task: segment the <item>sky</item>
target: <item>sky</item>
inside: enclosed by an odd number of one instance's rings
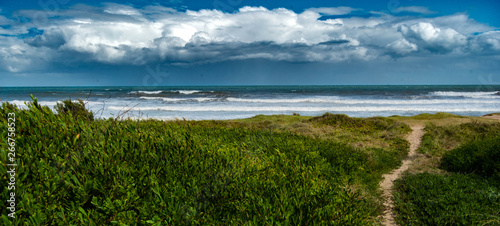
[[[73,0],[17,0],[0,3],[0,87],[19,86],[168,86],[191,85],[404,85],[441,84],[500,84],[500,9],[500,1],[478,0],[474,1],[456,0],[433,1],[429,0],[313,0],[309,1],[217,0],[200,1],[184,0],[77,1]]]

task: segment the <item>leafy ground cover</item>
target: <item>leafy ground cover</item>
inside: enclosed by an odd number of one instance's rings
[[[444,169],[451,172],[466,173],[473,173],[481,176],[494,178],[500,180],[500,136],[491,136],[480,140],[476,140],[465,144],[444,154],[442,159],[441,166]]]
[[[382,174],[398,166],[408,151],[408,143],[401,138],[410,130],[406,125],[385,118],[353,119],[343,115],[327,114],[319,117],[285,116],[261,116],[241,121],[192,121],[120,120],[114,119],[94,120],[81,102],[64,102],[56,107],[57,113],[38,104],[36,98],[23,110],[4,102],[0,111],[1,150],[0,155],[2,178],[6,178],[7,148],[7,113],[16,113],[17,176],[15,225],[40,224],[58,225],[149,224],[163,225],[194,224],[249,224],[254,225],[277,224],[307,225],[320,224],[355,225],[376,224],[382,208],[377,188]],[[5,207],[6,202],[1,202],[2,216],[1,221],[6,225],[10,224]],[[1,180],[2,197],[8,197],[7,180]],[[329,131],[332,136],[323,135],[320,131]]]
[[[395,183],[395,203],[397,215],[396,222],[401,225],[500,225],[500,183],[495,180],[479,177],[475,175],[460,174],[442,175],[423,173],[419,174],[408,175]]]

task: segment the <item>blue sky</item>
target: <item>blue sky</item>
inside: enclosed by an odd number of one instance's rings
[[[97,1],[49,0],[34,1],[20,0],[0,3],[0,86],[105,86],[114,85],[145,86],[194,85],[250,85],[421,84],[500,84],[500,17],[496,15],[500,8],[500,1],[476,1],[450,0],[440,1],[418,0],[394,0],[372,1],[349,0],[327,1],[323,0],[301,1],[221,0],[199,1],[186,0],[154,1],[142,0],[101,2]]]

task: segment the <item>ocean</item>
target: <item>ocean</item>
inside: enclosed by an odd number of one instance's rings
[[[182,87],[0,87],[0,99],[25,108],[24,102],[31,100],[30,94],[38,98],[39,103],[53,108],[58,101],[69,99],[82,99],[94,113],[97,118],[122,117],[138,118],[203,120],[220,119],[233,119],[246,118],[261,114],[267,115],[278,114],[289,114],[297,113],[301,115],[316,116],[326,113],[344,114],[355,117],[389,116],[394,115],[409,116],[425,113],[445,112],[468,116],[477,116],[500,111],[500,85],[480,85],[458,86],[454,85],[440,86],[424,86],[419,86],[222,86]]]

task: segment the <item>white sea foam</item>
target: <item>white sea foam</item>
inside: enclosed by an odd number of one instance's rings
[[[185,94],[187,95],[202,92],[198,90],[179,90],[176,92],[179,92],[181,94]]]
[[[52,108],[54,108],[57,104],[58,103],[62,103],[62,101],[38,101],[38,103],[42,106],[46,106]],[[26,108],[25,102],[26,103],[32,102],[31,101],[17,100],[11,100],[13,101],[8,101],[9,103],[17,105],[17,106],[22,108]],[[103,102],[95,101],[84,101],[84,104],[87,106],[103,105]],[[116,104],[116,102],[114,101],[110,103]]]
[[[206,106],[199,105],[193,106],[178,106],[160,106],[134,107],[133,110],[140,111],[170,111],[175,112],[179,111],[184,112],[290,112],[294,111],[301,112],[377,112],[385,112],[389,111],[398,112],[404,112],[408,111],[419,112],[484,112],[500,112],[500,105],[497,107],[492,107],[486,108],[478,106],[449,106],[447,107],[438,105],[432,106],[352,106],[330,107],[310,107],[288,106],[228,106],[224,105]],[[122,110],[124,107],[110,106],[109,110]]]
[[[403,104],[500,104],[500,100],[483,100],[475,99],[471,100],[463,99],[465,100],[439,99],[430,99],[408,100],[391,100],[369,99],[349,99],[327,98],[313,98],[291,99],[256,99],[234,98],[227,98],[227,101],[234,102],[259,103],[271,103],[275,104],[284,103],[282,104],[291,103],[319,103],[342,104],[384,104],[389,105],[393,104],[396,105]]]
[[[161,100],[167,102],[179,102],[186,101],[190,102],[194,101],[201,102],[215,101],[218,99],[216,98],[206,98],[202,97],[198,98],[175,98],[157,97],[151,97],[141,96],[140,99],[153,100]]]
[[[169,101],[167,100],[176,101],[174,100],[178,98],[173,98],[157,97],[153,97],[141,96],[140,99],[151,100],[158,100]],[[183,99],[178,99],[179,101]]]
[[[313,98],[306,98],[286,99],[266,99],[258,98],[254,99],[238,98],[229,97],[228,99],[227,97],[227,101],[234,102],[239,102],[260,103],[336,103],[337,100],[338,102],[338,97],[333,97]]]
[[[440,96],[455,97],[453,96],[460,97],[479,98],[500,98],[497,94],[498,94],[498,91],[486,92],[464,92],[446,91],[434,91],[436,92],[432,92],[429,94],[436,96]]]
[[[38,101],[39,104],[43,106],[53,107],[59,102],[55,101]],[[12,101],[8,101],[9,103],[17,105],[19,107],[26,107],[25,102],[27,103],[32,101],[30,101],[14,100]]]
[[[132,94],[159,94],[163,92],[164,91],[132,91],[128,93]]]

